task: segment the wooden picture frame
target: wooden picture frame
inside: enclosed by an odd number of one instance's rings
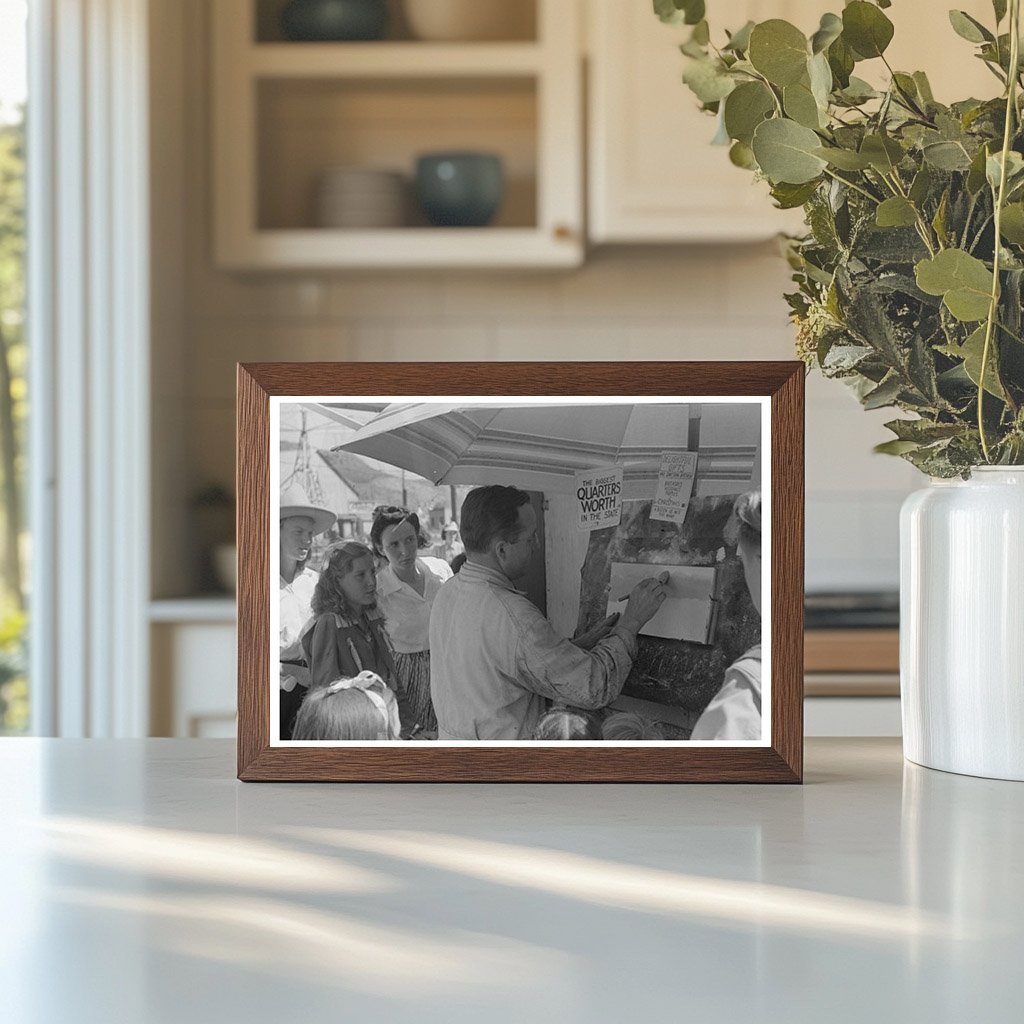
[[[237,372],[238,616],[238,778],[246,781],[645,782],[802,782],[803,746],[804,366],[796,361],[774,362],[496,363],[295,363],[239,364]],[[279,666],[270,635],[271,603],[278,595],[271,585],[271,519],[278,496],[271,493],[271,403],[289,399],[313,400],[307,396],[343,396],[355,402],[362,396],[410,397],[410,402],[431,396],[506,396],[512,401],[535,395],[573,405],[583,396],[621,402],[632,397],[665,403],[736,398],[738,402],[760,399],[769,431],[760,439],[761,463],[770,480],[770,575],[766,591],[771,634],[762,639],[770,652],[769,735],[762,735],[762,745],[695,745],[686,741],[660,744],[505,744],[371,743],[319,746],[281,744],[271,737],[272,674]]]

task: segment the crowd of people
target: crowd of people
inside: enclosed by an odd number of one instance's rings
[[[638,583],[622,610],[576,638],[564,638],[516,585],[524,578],[537,551],[537,518],[526,491],[492,484],[469,492],[460,511],[463,552],[449,562],[423,554],[428,545],[416,512],[393,506],[376,508],[368,546],[348,539],[329,548],[319,575],[307,565],[314,537],[329,530],[337,519],[330,510],[316,506],[294,485],[280,497],[280,737],[286,740],[649,740],[665,738],[660,727],[635,714],[608,710],[620,694],[636,657],[638,634],[665,600],[669,575],[665,570]],[[761,733],[761,652],[758,644],[729,667],[722,686],[693,728],[693,740],[759,740]],[[754,605],[760,611],[760,493],[751,491],[736,501],[737,548]]]

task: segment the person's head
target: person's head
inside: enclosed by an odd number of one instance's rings
[[[310,555],[312,540],[314,533],[314,520],[311,516],[293,515],[280,520],[280,557],[283,565],[294,564],[298,567],[304,566]]]
[[[418,551],[427,545],[427,540],[423,533],[417,514],[405,508],[394,506],[380,506],[375,510],[370,536],[373,551],[380,557],[385,559],[396,571],[408,571],[415,563]]]
[[[366,694],[358,689],[343,689],[333,693],[327,686],[312,691],[304,698],[296,717],[292,736],[293,740],[391,740],[400,738],[392,733],[388,719]]]
[[[535,729],[533,739],[542,741],[601,740],[601,729],[595,717],[585,712],[563,708],[553,708],[541,717]]]
[[[738,552],[744,567],[745,578],[755,608],[761,613],[761,493],[759,489],[739,496],[734,505],[733,513],[738,523]]]
[[[634,740],[651,740],[664,738],[662,731],[656,723],[649,722],[636,713],[630,712],[615,712],[607,717],[602,724],[602,739],[611,741]]]
[[[279,501],[279,542],[282,571],[289,577],[292,570],[303,568],[311,552],[312,538],[331,529],[336,522],[336,515],[328,509],[312,503],[301,486],[293,482],[282,490]]]
[[[315,614],[334,612],[356,617],[366,610],[376,606],[376,577],[372,552],[364,545],[354,541],[346,541],[335,545],[328,550],[325,562],[312,599],[312,609]]]
[[[462,506],[460,524],[462,539],[470,560],[484,563],[498,569],[512,581],[523,578],[533,557],[537,540],[537,520],[527,492],[511,486],[490,485],[472,490],[466,497]]]

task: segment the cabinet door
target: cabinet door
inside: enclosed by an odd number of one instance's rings
[[[593,242],[690,242],[765,239],[780,231],[799,231],[803,221],[798,212],[775,210],[764,183],[755,183],[751,174],[729,163],[727,147],[710,145],[716,130],[715,119],[699,111],[697,102],[681,79],[684,61],[677,46],[688,37],[689,27],[664,25],[655,17],[649,0],[587,0],[590,6],[589,103],[589,233]],[[792,17],[805,31],[811,26],[807,17],[798,17],[797,6],[823,9],[827,0],[801,0],[801,4],[766,0],[731,0],[727,3],[708,3],[713,38],[720,39],[725,28],[738,29],[749,19]]]
[[[589,235],[593,242],[700,242],[766,238],[780,231],[800,232],[803,225],[800,211],[776,211],[767,194],[767,186],[729,162],[726,148],[709,145],[717,127],[713,118],[699,112],[694,97],[680,81],[684,63],[677,46],[688,36],[688,27],[662,25],[653,13],[650,0],[586,0],[590,31],[589,64]],[[956,36],[949,24],[946,7],[929,0],[901,0],[886,11],[897,29],[887,57],[896,69],[927,71],[937,98],[946,103],[971,96],[986,97],[998,95],[998,83],[974,56],[974,46]],[[708,0],[708,15],[714,40],[721,39],[725,27],[734,30],[750,19],[785,18],[809,35],[816,30],[822,12],[841,12],[844,3],[825,0]],[[957,5],[990,26],[993,20],[991,0],[961,0]],[[860,63],[857,74],[877,85],[888,83],[888,73],[880,60]]]

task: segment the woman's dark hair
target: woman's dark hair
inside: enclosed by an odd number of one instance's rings
[[[400,525],[405,522],[409,522],[415,530],[418,548],[423,549],[429,545],[429,541],[423,531],[417,514],[404,507],[394,506],[377,506],[374,510],[374,516],[370,534],[371,545],[375,554],[382,558],[385,557],[382,545],[383,532],[388,528]]]
[[[518,509],[530,502],[529,493],[512,486],[490,485],[473,489],[466,497],[461,508],[460,529],[462,539],[467,551],[484,554],[495,540],[516,541],[520,532]]]
[[[326,613],[338,613],[350,618],[358,618],[363,609],[352,606],[341,587],[341,582],[350,571],[354,562],[359,559],[368,556],[372,558],[372,552],[363,544],[353,541],[344,541],[333,546],[327,551],[323,568],[315,588],[311,604],[312,610],[315,615]]]

